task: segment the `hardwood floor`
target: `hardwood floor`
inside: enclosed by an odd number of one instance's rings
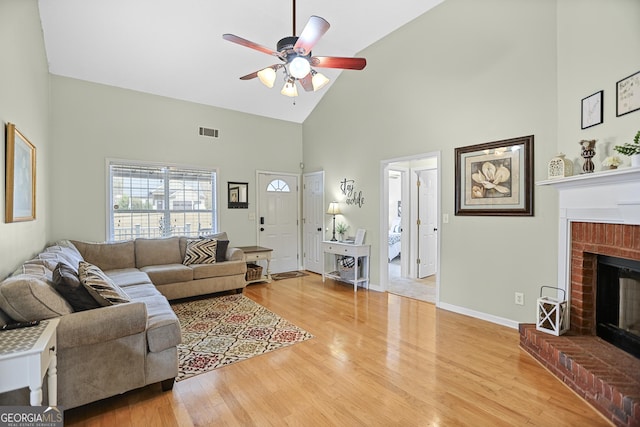
[[[245,291],[245,295],[314,335],[313,339],[176,383],[172,392],[162,393],[158,384],[65,412],[65,426],[197,426],[220,425],[373,426],[462,425],[485,426],[607,426],[608,422],[518,347],[518,332],[511,329],[435,308],[432,304],[391,294],[361,290],[354,294],[352,286],[329,280],[323,284],[320,275],[312,274],[304,277],[251,285]]]

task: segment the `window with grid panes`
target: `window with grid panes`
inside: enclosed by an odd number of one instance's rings
[[[156,237],[187,236],[196,237],[217,232],[216,171],[193,168],[124,162],[120,161],[109,161],[109,197],[110,211],[108,228],[110,241],[120,241],[143,237],[152,238]]]

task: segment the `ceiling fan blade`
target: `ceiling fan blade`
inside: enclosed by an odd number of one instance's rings
[[[365,68],[366,64],[366,58],[336,57],[318,56],[316,57],[312,57],[310,62],[312,66],[323,68],[335,68],[344,69],[361,70]]]
[[[280,57],[280,53],[276,52],[271,49],[261,45],[255,43],[235,35],[231,34],[223,34],[223,39],[264,53],[271,55]]]
[[[327,21],[320,17],[316,16],[311,16],[294,46],[294,51],[300,55],[304,56],[309,54],[313,47],[326,32],[329,29],[330,25]]]
[[[312,75],[313,74],[309,73],[303,78],[298,80],[302,86],[306,91],[312,91],[314,90],[312,82]]]
[[[240,80],[250,80],[256,78],[258,75],[259,70],[255,72],[251,73],[244,76],[240,77]]]

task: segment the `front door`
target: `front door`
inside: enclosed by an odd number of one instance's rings
[[[298,177],[294,175],[279,174],[275,173],[258,172],[258,245],[273,249],[270,267],[271,273],[277,273],[298,270]]]
[[[303,261],[305,269],[319,274],[323,274],[323,261],[322,242],[324,234],[323,228],[325,216],[324,209],[324,172],[316,172],[303,175],[303,214],[302,218],[303,222]]]

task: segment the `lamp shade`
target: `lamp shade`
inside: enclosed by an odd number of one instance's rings
[[[335,215],[337,214],[341,214],[339,203],[334,201],[329,204],[329,207],[327,211],[327,214]]]
[[[297,97],[298,95],[297,89],[294,80],[289,79],[285,84],[282,90],[281,89],[281,94],[290,97]]]
[[[272,88],[276,79],[276,74],[275,70],[271,67],[268,67],[258,72],[257,74],[260,80],[263,84],[269,88]]]
[[[312,72],[313,78],[312,76],[312,81],[313,91],[317,91],[324,87],[325,85],[329,83],[329,79],[321,73],[313,71],[315,72]]]

